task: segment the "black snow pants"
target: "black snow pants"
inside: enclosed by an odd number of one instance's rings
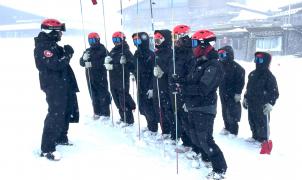
[[[108,85],[107,80],[103,79],[102,78],[102,77],[94,77],[88,75],[89,70],[86,70],[86,76],[88,88],[92,101],[94,114],[102,116],[110,116],[110,108],[111,98],[110,94],[108,90]],[[107,77],[103,77],[104,78],[106,78]],[[89,71],[92,72],[94,71]]]
[[[41,147],[42,152],[52,152],[56,150],[56,143],[64,143],[68,142],[68,135],[67,137],[70,122],[78,122],[79,118],[79,114],[76,93],[57,90],[53,91],[46,91],[46,100],[48,104],[48,113],[45,119],[44,124]]]
[[[234,98],[233,97],[229,97],[221,96],[220,97],[222,108],[222,114],[224,122],[225,128],[228,131],[232,134],[237,135],[238,133],[239,126],[238,125],[239,120],[240,122],[241,116],[241,111],[242,111],[240,102],[235,102]]]
[[[192,142],[198,147],[202,149],[208,156],[212,164],[214,172],[221,173],[225,172],[227,168],[227,166],[223,153],[215,142],[212,135],[213,134],[213,130],[214,122],[215,115],[211,114],[206,114],[200,111],[189,111],[189,116],[190,134]]]
[[[150,131],[155,132],[159,131],[158,130],[158,121],[156,120],[156,116],[153,104],[153,99],[148,99],[146,94],[147,92],[148,91],[143,91],[143,92],[139,94],[139,110],[141,114],[145,116],[147,123],[147,127]]]
[[[267,118],[269,118],[269,116],[264,115],[263,112],[263,106],[259,105],[255,105],[249,104],[248,107],[248,117],[250,128],[252,132],[252,137],[256,140],[260,142],[262,142],[268,138],[267,135],[268,130],[267,123]]]
[[[161,125],[162,133],[163,134],[171,134],[171,128],[174,127],[175,127],[172,106],[169,95],[169,93],[164,91],[160,91],[160,109],[158,99],[157,92],[154,92],[154,94],[153,101],[155,110],[156,118],[160,124]]]
[[[121,120],[122,121],[124,121],[124,110],[125,112],[126,117],[126,122],[124,123],[132,124],[134,123],[134,119],[133,115],[132,110],[136,109],[136,105],[129,93],[129,85],[127,89],[127,86],[124,93],[123,90],[123,89],[111,87],[111,91],[113,99],[117,108],[118,108]],[[124,100],[125,98],[125,102]],[[124,108],[125,106],[125,110]]]

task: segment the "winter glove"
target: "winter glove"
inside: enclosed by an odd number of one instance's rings
[[[241,98],[241,94],[235,94],[234,97],[234,99],[236,103],[240,102]]]
[[[106,69],[107,70],[109,70],[107,71],[113,70],[113,65],[111,64],[104,64],[104,65]]]
[[[149,89],[146,94],[149,100],[150,99],[153,97],[153,90],[151,89]]]
[[[269,103],[268,103],[264,105],[263,111],[264,115],[268,115],[272,110],[273,109],[273,105],[272,105]]]
[[[65,55],[71,58],[73,56],[74,52],[73,48],[69,45],[64,45],[64,49]]]
[[[112,60],[113,59],[109,56],[106,56],[104,62],[104,64],[109,64]]]
[[[155,77],[160,78],[162,77],[164,73],[161,68],[157,65],[158,66],[154,67],[153,73]]]
[[[84,61],[88,61],[89,57],[90,59],[90,55],[89,51],[85,51],[85,53],[84,53],[82,58],[83,58]]]
[[[244,98],[242,104],[242,105],[244,109],[248,109],[248,105],[247,100],[248,99]]]
[[[184,103],[182,107],[185,112],[188,112],[188,110],[185,103]]]
[[[91,62],[85,61],[85,68],[91,68],[92,66]]]
[[[135,81],[135,78],[134,74],[130,73],[130,77],[131,81]]]
[[[123,54],[120,59],[120,64],[123,64],[121,65],[126,64],[126,58]]]

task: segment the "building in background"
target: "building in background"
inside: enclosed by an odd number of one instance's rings
[[[243,59],[249,61],[253,59],[254,51],[268,51],[275,55],[302,55],[302,3],[289,4],[289,6],[281,7],[279,11],[273,12],[264,12],[246,5],[244,0],[202,0],[202,4],[200,0],[173,0],[173,8],[170,0],[144,0],[136,5],[131,6],[123,10],[123,21],[124,29],[130,32],[145,31],[152,34],[152,26],[151,9],[153,14],[153,21],[154,29],[169,29],[178,24],[186,24],[191,26],[193,31],[200,29],[212,29],[217,35],[217,40],[216,47],[219,48],[225,45],[230,45],[234,47],[237,59]]]

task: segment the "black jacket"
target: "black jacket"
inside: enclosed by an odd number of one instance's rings
[[[113,64],[113,70],[110,70],[109,73],[110,78],[111,88],[116,88],[122,90],[123,86],[123,73],[122,66],[120,63],[120,59],[123,54],[126,58],[127,62],[124,66],[125,70],[124,74],[125,82],[126,89],[129,89],[129,84],[130,72],[132,72],[134,68],[134,66],[132,62],[133,56],[133,55],[130,50],[128,45],[124,40],[123,44],[115,46],[110,52],[109,54],[113,60],[113,61],[109,63]]]
[[[216,114],[217,95],[216,91],[222,80],[224,75],[223,69],[221,65],[217,59],[217,52],[212,49],[208,56],[208,60],[197,59],[195,64],[186,78],[185,86],[184,91],[185,97],[185,101],[187,109],[193,111],[200,111],[211,114]]]
[[[153,77],[153,71],[155,56],[154,52],[149,49],[149,39],[148,35],[144,32],[141,32],[137,34],[142,40],[142,44],[138,46],[137,50],[135,52],[133,59],[134,68],[133,73],[138,81],[139,92],[145,94],[149,89],[153,89],[152,83]],[[139,76],[138,75],[138,80],[137,77],[137,71]],[[136,35],[136,34],[137,33],[133,34]]]
[[[233,60],[228,60],[224,61],[220,61],[223,67],[225,73],[224,78],[220,86],[219,87],[219,92],[220,96],[223,96],[229,98],[233,98],[235,94],[241,94],[242,92],[242,90],[245,84],[245,71],[238,63]]]
[[[263,64],[263,67],[262,65],[258,65],[256,69],[250,73],[248,77],[248,81],[246,90],[245,97],[247,100],[248,106],[258,106],[262,108],[264,104],[269,103],[272,105],[274,105],[279,96],[279,94],[277,82],[275,76],[272,74],[267,65]]]
[[[90,68],[89,69],[89,77],[91,82],[100,82],[97,84],[100,84],[105,83],[107,86],[107,72],[104,65],[104,60],[107,55],[109,53],[105,47],[101,44],[100,43],[86,49],[84,53],[87,52],[89,52],[90,56],[88,60],[90,62],[91,62],[92,67]],[[80,59],[80,65],[84,67],[85,65],[85,63],[82,56]]]
[[[158,65],[164,73],[162,77],[158,79],[159,86],[159,90],[164,92],[168,92],[169,91],[169,87],[168,80],[170,72],[170,67],[172,64],[173,52],[171,48],[172,44],[172,40],[171,31],[167,30],[158,30],[154,33],[158,32],[162,34],[164,36],[165,40],[160,46],[156,46],[155,57],[155,64],[153,65],[157,66]],[[153,87],[157,87],[156,83],[157,79],[158,78],[153,78]]]
[[[49,38],[44,32],[40,32],[38,36],[35,39],[35,47],[34,52],[35,62],[36,66],[39,71],[40,86],[42,90],[46,92],[46,91],[50,90],[54,91],[58,90],[59,91],[64,91],[77,92],[79,91],[75,76],[73,71],[70,65],[69,66],[70,57],[66,55],[66,53],[62,47],[58,45],[55,41]]]

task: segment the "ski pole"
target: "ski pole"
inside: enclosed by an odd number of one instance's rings
[[[123,63],[122,65],[122,74],[123,78],[122,76],[123,84],[123,107],[124,123],[126,124],[126,112],[125,97],[125,67]],[[120,6],[121,22],[121,28],[123,32],[123,11],[122,0],[120,0]],[[124,38],[126,37],[122,37],[122,56],[124,55],[124,51],[123,47],[124,43]],[[126,125],[125,126],[125,132],[126,130]]]
[[[163,128],[163,122],[161,108],[160,92],[159,87],[160,89],[159,85],[159,81],[158,79],[160,78],[156,77],[157,95],[158,93],[158,105],[159,111],[160,125],[162,130]],[[158,57],[159,56],[156,56],[155,59],[155,64],[157,67]]]
[[[82,1],[80,0],[80,7],[81,15],[82,27],[82,31],[84,43],[85,51],[87,47],[86,46],[85,28],[84,25],[84,17],[82,7]],[[89,87],[88,87],[90,95],[90,97],[93,104],[93,98],[92,89],[91,80],[90,71],[90,67],[87,68],[85,67],[87,71],[88,81]]]
[[[109,55],[108,52],[107,37],[106,22],[105,13],[104,4],[104,0],[102,0],[102,10],[103,20],[103,24],[105,39],[106,54],[107,56]],[[109,88],[110,90],[109,92],[111,97],[112,97],[111,90],[110,75],[109,70],[107,70],[108,83]],[[112,126],[114,127],[113,112],[112,102],[110,102],[110,107],[111,111],[110,115],[111,115]]]
[[[174,96],[174,108],[175,122],[175,126],[176,130],[175,133],[176,149],[178,149],[178,124],[177,105],[177,92],[175,91],[173,92]],[[172,45],[173,59],[172,57],[173,63],[173,76],[176,76],[175,53],[175,43],[174,34],[172,37]],[[174,18],[174,7],[173,0],[171,0],[172,20],[172,24],[173,26]],[[176,150],[176,171],[178,175],[178,150]]]
[[[136,76],[137,90],[137,95],[136,93],[137,101],[138,109],[137,114],[138,124],[139,140],[141,140],[141,136],[140,129],[141,129],[140,124],[140,100],[139,96],[140,92],[140,88],[139,88],[140,86],[139,81],[140,83],[139,74],[139,65],[138,56],[136,59],[136,74],[137,78]],[[139,11],[138,0],[136,2],[137,17],[139,20]],[[137,32],[137,38],[138,36],[138,25],[139,23],[136,24],[137,28],[136,26]],[[139,49],[139,46],[137,46],[137,49]]]

